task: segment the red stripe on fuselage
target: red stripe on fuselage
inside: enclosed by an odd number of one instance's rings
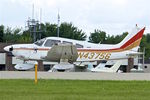
[[[144,28],[140,31],[133,37],[123,45],[119,48],[121,49],[125,48],[134,42],[142,37],[144,32],[145,28]]]
[[[109,49],[102,50],[98,49],[97,50],[89,49],[79,49],[79,51],[86,51],[84,50],[89,51],[101,51],[105,52],[103,51],[111,52],[117,50],[122,50],[129,46],[133,43],[137,41],[142,38],[145,28],[145,27],[134,36],[124,44],[119,48]]]

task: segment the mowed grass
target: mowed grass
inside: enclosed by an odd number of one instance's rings
[[[84,80],[38,80],[38,84],[34,84],[34,80],[28,80],[19,79],[15,80],[0,80],[0,100],[150,100],[150,81],[98,81],[92,80],[88,81]]]

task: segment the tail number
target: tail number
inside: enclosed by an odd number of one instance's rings
[[[79,52],[78,55],[79,58],[82,59],[92,59],[97,60],[104,59],[108,60],[110,58],[111,54],[112,53],[99,52],[101,53],[88,52]]]

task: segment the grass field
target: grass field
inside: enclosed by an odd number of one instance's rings
[[[150,98],[150,81],[91,81],[73,80],[38,80],[38,84],[34,84],[34,80],[0,80],[0,100],[149,100]]]

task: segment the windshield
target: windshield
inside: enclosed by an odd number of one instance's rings
[[[39,40],[34,43],[35,44],[39,46],[43,46],[42,45],[44,42],[46,38]]]
[[[53,40],[49,39],[45,42],[44,46],[47,47],[53,47],[51,46],[56,45],[62,41],[58,40]]]

